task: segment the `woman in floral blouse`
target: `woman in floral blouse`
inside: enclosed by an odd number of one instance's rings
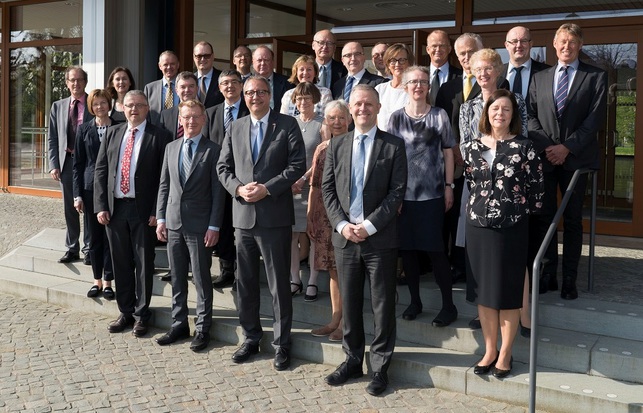
[[[512,367],[512,346],[519,324],[528,254],[528,214],[539,211],[542,205],[543,187],[542,165],[530,141],[521,134],[521,122],[515,94],[501,88],[490,95],[485,104],[479,126],[482,136],[462,144],[465,173],[470,192],[466,208],[466,252],[473,286],[485,343],[485,355],[473,371],[477,374],[487,374],[490,370],[495,377],[502,378],[509,374]],[[497,345],[498,329],[503,340],[499,351]]]

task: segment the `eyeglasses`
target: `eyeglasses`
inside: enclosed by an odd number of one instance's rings
[[[223,81],[218,84],[221,86],[222,86],[226,87],[232,85],[237,85],[241,83],[239,80],[229,80],[227,81]]]
[[[192,121],[200,118],[204,115],[200,114],[202,115],[181,116],[181,118],[185,121]]]
[[[343,54],[342,57],[347,59],[356,58],[363,56],[365,54],[362,52],[355,52],[351,53]]]
[[[347,118],[344,116],[327,116],[326,118],[327,122],[332,123],[336,121],[343,122],[341,123],[347,122]]]
[[[80,83],[85,82],[85,79],[83,78],[69,78],[65,81],[72,83]]]
[[[270,91],[266,90],[248,90],[244,92],[244,95],[247,97],[254,97],[255,95],[261,97],[270,94]]]
[[[392,58],[388,60],[388,64],[391,65],[399,64],[402,65],[407,63],[408,62],[408,58],[403,58],[395,59],[397,58]]]
[[[406,85],[410,85],[415,86],[419,84],[419,85],[424,86],[428,86],[429,84],[429,80],[421,79],[411,79],[406,82]]]
[[[495,67],[491,66],[484,66],[486,67],[476,68],[472,70],[476,75],[482,74],[482,73],[486,74],[490,73],[495,70]]]
[[[249,54],[236,54],[235,53],[234,58],[238,59],[243,58],[250,59],[251,57],[251,55]]]
[[[140,103],[134,103],[130,104],[125,104],[124,106],[129,109],[140,109],[148,106],[148,104]]]
[[[310,102],[313,100],[312,96],[299,96],[295,98],[295,100],[297,103],[306,102]]]
[[[531,39],[514,39],[512,40],[506,40],[506,42],[514,46],[520,44],[524,45],[530,43],[531,41]]]
[[[322,47],[330,47],[328,48],[335,46],[336,43],[331,41],[324,41],[314,40],[312,41]]]
[[[194,58],[197,60],[205,59],[206,60],[211,58],[212,56],[212,54],[201,54],[199,55],[194,55]]]

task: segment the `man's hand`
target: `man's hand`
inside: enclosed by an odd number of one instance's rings
[[[167,229],[165,223],[158,223],[156,230],[157,239],[162,242],[167,242]]]
[[[237,189],[237,194],[243,198],[246,202],[250,202],[252,203],[257,202],[266,197],[268,193],[267,188],[262,184],[256,182],[252,182],[245,185],[239,186]]]
[[[219,238],[219,231],[210,230],[208,229],[205,234],[204,241],[206,247],[211,247],[215,246],[218,242]]]
[[[562,165],[564,162],[567,156],[570,152],[563,144],[559,144],[555,145],[551,145],[545,149],[546,158],[554,165]]]
[[[98,222],[103,225],[108,225],[110,221],[110,215],[109,211],[99,211],[97,215]]]
[[[52,169],[50,172],[50,176],[56,181],[60,181],[61,176],[60,175],[60,170],[58,169]]]
[[[82,200],[75,200],[74,203],[74,207],[77,211],[79,213],[83,213],[84,209],[84,205]]]
[[[368,234],[361,223],[357,225],[349,223],[342,228],[342,234],[347,240],[355,243],[359,243],[365,240]]]
[[[148,220],[148,225],[152,227],[157,225],[157,221],[155,216],[150,216]]]
[[[301,178],[295,182],[291,187],[293,195],[294,194],[299,194],[302,192],[303,186],[304,186],[306,182],[304,179]]]

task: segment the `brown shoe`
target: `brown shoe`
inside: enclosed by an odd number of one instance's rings
[[[314,329],[311,332],[312,335],[316,337],[323,337],[328,336],[337,329],[335,329],[327,325],[322,327]]]
[[[146,323],[141,320],[137,320],[134,324],[132,332],[135,337],[141,337],[146,335],[148,331],[148,328]]]
[[[134,318],[130,315],[121,314],[118,319],[109,324],[108,329],[110,333],[118,333],[123,331],[134,324]]]
[[[329,335],[329,341],[335,342],[339,342],[343,340],[343,331],[341,326],[339,327]]]

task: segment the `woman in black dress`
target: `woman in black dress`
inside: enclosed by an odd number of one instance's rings
[[[466,207],[465,250],[469,264],[467,270],[473,281],[475,302],[478,308],[485,345],[485,355],[473,371],[477,374],[485,374],[491,371],[498,379],[507,376],[512,368],[512,347],[519,324],[528,253],[528,215],[541,210],[543,193],[543,181],[542,164],[530,140],[520,134],[521,126],[519,107],[515,97],[510,91],[499,89],[491,94],[484,107],[479,126],[482,135],[462,145],[465,173],[470,192]],[[498,351],[498,329],[503,340]]]

